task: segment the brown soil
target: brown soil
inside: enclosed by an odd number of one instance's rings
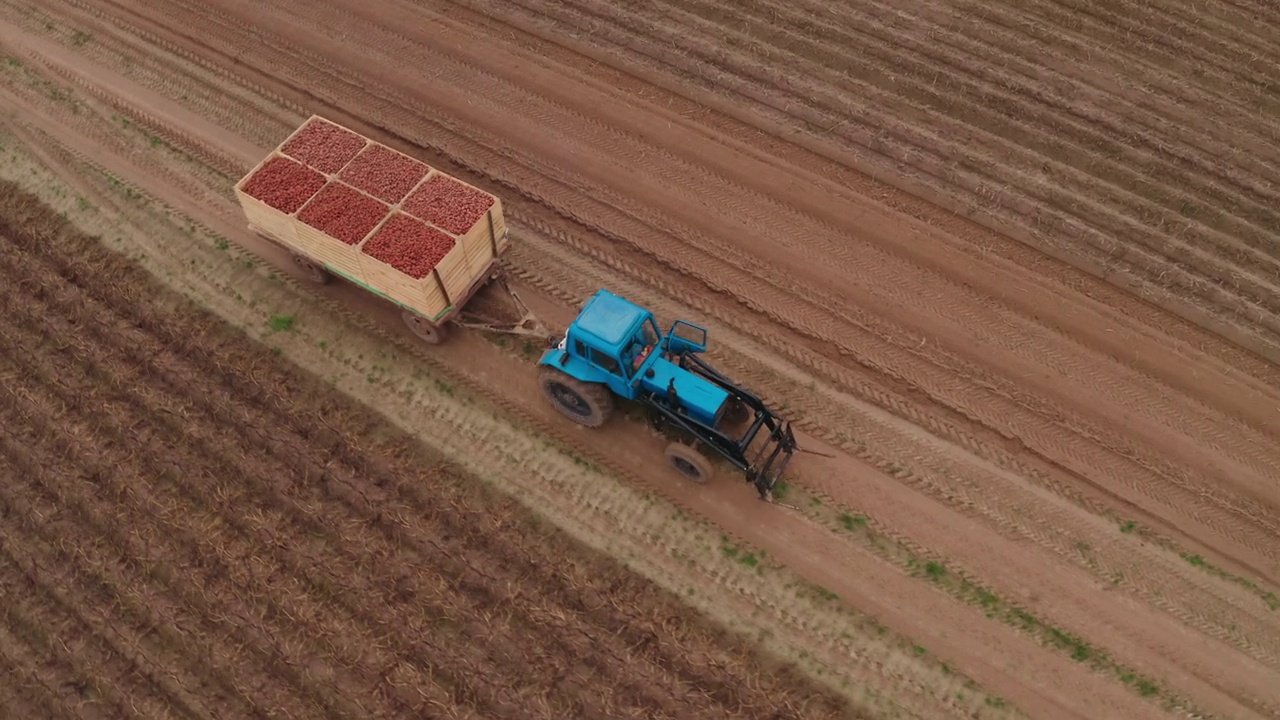
[[[381,420],[276,359],[269,350],[173,296],[150,277],[9,185],[3,188],[3,272],[18,283],[5,283],[0,345],[3,368],[3,498],[4,587],[20,591],[5,603],[6,665],[21,681],[4,685],[22,701],[101,715],[266,717],[300,712],[309,716],[612,717],[804,717],[846,717],[843,703],[808,686],[792,671],[762,665],[749,646],[705,626],[673,599],[612,561],[584,550],[409,440],[381,428]]]
[[[794,415],[806,446],[828,454],[797,459],[791,485],[800,514],[761,505],[736,481],[690,489],[653,466],[661,445],[625,420],[593,435],[563,427],[537,396],[528,359],[466,334],[420,361],[630,482],[698,514],[913,641],[996,696],[1035,716],[1159,716],[1172,708],[1214,716],[1267,717],[1280,710],[1276,585],[1280,582],[1280,392],[1275,179],[1274,8],[1242,2],[1209,11],[1175,0],[1101,10],[1086,3],[797,3],[460,1],[359,3],[68,1],[45,5],[0,3],[8,125],[87,199],[138,214],[111,193],[144,193],[285,269],[286,256],[245,233],[229,186],[306,116],[319,112],[504,197],[516,248],[509,265],[542,317],[563,328],[580,300],[600,286],[622,291],[669,319],[680,315],[712,325],[713,361]],[[139,232],[125,241],[173,284],[230,314],[225,269],[184,262],[192,240]],[[310,309],[332,300],[351,310],[342,331],[377,330],[377,347],[406,349],[394,312],[340,284],[298,299]],[[893,662],[858,666],[854,678],[911,700],[904,714],[971,713],[927,693]],[[79,177],[86,170],[111,173],[113,187]]]

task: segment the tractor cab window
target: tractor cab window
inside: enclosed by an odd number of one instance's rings
[[[641,330],[643,344],[647,346],[653,346],[658,343],[660,335],[653,319],[651,317],[642,325]]]
[[[594,348],[589,348],[589,359],[591,363],[615,375],[620,376],[622,375],[620,366],[616,359]]]
[[[622,376],[620,365],[616,359],[592,347],[587,346],[581,339],[574,342],[574,351],[577,356],[602,369],[615,375]]]

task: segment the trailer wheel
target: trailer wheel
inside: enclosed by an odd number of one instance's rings
[[[713,473],[712,466],[705,456],[689,445],[678,443],[673,443],[667,446],[664,454],[669,464],[678,472],[687,479],[693,482],[703,484],[709,481]]]
[[[551,404],[563,415],[575,422],[588,427],[598,427],[604,424],[612,414],[614,407],[613,396],[607,387],[598,384],[582,382],[554,368],[544,367],[539,373],[539,386]]]
[[[427,344],[436,345],[442,344],[448,337],[447,326],[436,324],[417,314],[407,310],[402,312],[402,319],[411,332]]]
[[[321,266],[307,258],[298,254],[293,254],[292,257],[295,263],[306,275],[309,280],[318,284],[328,284],[332,279],[332,275]]]

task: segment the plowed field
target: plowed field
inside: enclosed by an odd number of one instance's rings
[[[212,0],[0,0],[3,173],[124,249],[152,273],[423,440],[712,616],[787,657],[871,716],[1277,717],[1280,705],[1280,295],[1279,10],[1270,2],[952,2],[407,0]],[[654,309],[665,322],[680,316],[709,325],[713,362],[791,415],[812,453],[797,457],[782,505],[764,505],[726,471],[704,488],[682,484],[659,464],[662,443],[625,417],[594,434],[568,428],[537,394],[529,348],[464,332],[430,353],[411,344],[394,311],[349,285],[307,289],[287,279],[288,255],[247,233],[230,186],[312,112],[327,116],[503,197],[514,247],[506,267],[539,316],[562,328],[584,296],[606,286]]]
[[[839,717],[842,703],[783,672],[761,667],[748,646],[707,628],[658,588],[604,558],[580,549],[509,500],[499,500],[401,435],[379,437],[381,420],[276,359],[269,349],[173,296],[155,280],[7,184],[1,187],[0,263],[7,278],[2,294],[0,434],[0,539],[6,595],[0,645],[8,717],[475,717]]]

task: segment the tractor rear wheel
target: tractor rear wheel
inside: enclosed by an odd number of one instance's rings
[[[709,481],[713,473],[712,466],[705,456],[692,447],[682,443],[671,443],[666,449],[664,454],[669,464],[678,472],[687,479],[693,482],[703,484]]]
[[[420,339],[427,344],[436,345],[442,344],[448,338],[447,326],[434,324],[425,318],[411,311],[405,310],[402,314],[402,320],[411,331]]]
[[[301,255],[293,253],[292,258],[295,263],[304,273],[307,279],[318,284],[328,284],[332,279],[332,275],[321,266]]]
[[[613,396],[607,387],[599,384],[582,382],[555,368],[545,367],[539,373],[539,386],[551,404],[562,414],[571,420],[582,425],[593,428],[603,425],[611,415],[614,409]]]

